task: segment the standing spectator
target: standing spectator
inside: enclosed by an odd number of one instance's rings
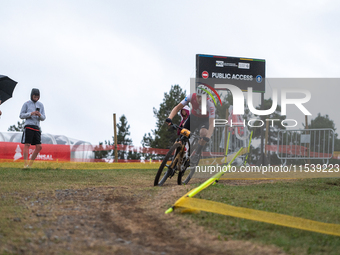
[[[40,93],[39,89],[33,88],[31,92],[31,100],[25,102],[21,109],[20,116],[21,119],[25,119],[24,130],[22,137],[21,143],[25,144],[23,153],[24,159],[24,168],[28,168],[32,166],[33,162],[38,154],[42,150],[41,141],[41,137],[40,122],[46,119],[43,103],[37,101],[40,99]],[[35,145],[35,149],[28,164],[28,154],[30,145]]]
[[[0,111],[0,117],[2,114],[1,109]],[[0,100],[0,106],[1,104],[1,98]]]

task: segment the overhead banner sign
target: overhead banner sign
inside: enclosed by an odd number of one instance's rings
[[[209,85],[214,87],[214,84],[230,84],[234,85],[238,87],[243,91],[247,91],[248,87],[252,87],[254,92],[265,93],[265,60],[261,59],[243,58],[208,55],[196,54],[196,77],[199,83],[205,83]]]

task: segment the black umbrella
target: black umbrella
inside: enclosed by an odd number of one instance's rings
[[[17,83],[18,82],[13,81],[13,80],[6,76],[0,75],[0,96],[1,104],[3,103],[10,98],[11,98],[15,87]]]

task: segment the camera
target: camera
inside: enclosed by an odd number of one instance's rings
[[[36,108],[36,111],[40,112],[40,108]]]

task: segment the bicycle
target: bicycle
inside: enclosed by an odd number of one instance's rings
[[[197,154],[196,150],[198,142],[201,138],[199,135],[192,133],[187,129],[180,127],[175,124],[171,124],[171,127],[175,129],[181,129],[180,136],[172,146],[169,150],[162,162],[159,168],[154,181],[154,186],[162,186],[168,178],[172,178],[176,174],[178,174],[177,183],[179,185],[184,185],[188,183],[194,174],[195,168],[199,161],[201,156],[201,151],[196,159],[197,163],[190,166],[190,158]],[[171,160],[170,164],[166,163]],[[186,145],[188,145],[188,149],[186,149]],[[163,172],[165,174],[161,177]],[[189,141],[191,137],[192,141]],[[189,151],[191,153],[189,156]]]

